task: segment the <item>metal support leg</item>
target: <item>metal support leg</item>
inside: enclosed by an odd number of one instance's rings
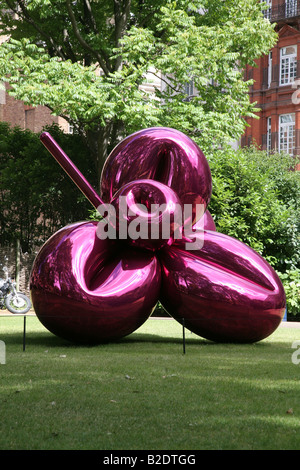
[[[26,316],[24,315],[23,333],[23,351],[25,351],[26,339]]]
[[[185,354],[185,325],[184,318],[182,319],[183,333],[183,354]]]

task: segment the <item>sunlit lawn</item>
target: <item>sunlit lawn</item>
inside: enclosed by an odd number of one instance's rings
[[[22,349],[23,317],[0,318],[0,339],[6,344],[6,364],[0,365],[0,449],[33,449],[158,450],[246,449],[300,449],[300,366],[292,363],[292,342],[300,339],[300,329],[282,326],[271,336],[260,343],[249,345],[215,344],[186,331],[186,348],[183,354],[182,326],[172,319],[150,319],[136,332],[120,342],[92,347],[74,346],[48,332],[35,317],[27,318],[26,351]]]

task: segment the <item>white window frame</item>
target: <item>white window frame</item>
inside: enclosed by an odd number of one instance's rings
[[[297,0],[286,0],[285,3],[285,17],[288,18],[297,16]]]
[[[266,4],[268,8],[265,10],[263,12],[265,18],[271,20],[272,12],[272,0],[262,0],[261,3],[265,3]]]
[[[297,46],[295,45],[284,47],[280,49],[280,85],[286,85],[290,84],[294,82],[297,76]]]
[[[270,51],[268,57],[268,88],[270,88],[272,80],[272,51]]]
[[[278,147],[280,152],[286,153],[290,155],[294,155],[295,143],[295,113],[279,115],[279,143]]]
[[[190,97],[194,95],[194,81],[192,78],[189,82],[184,85],[184,91],[187,96]]]
[[[268,117],[267,120],[267,153],[270,153],[272,149],[272,142],[271,125],[271,117]]]

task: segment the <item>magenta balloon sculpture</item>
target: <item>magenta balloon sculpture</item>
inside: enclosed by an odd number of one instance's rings
[[[209,211],[210,210],[206,210],[205,214],[204,212],[203,221],[201,218],[193,227],[193,229],[196,229],[196,231],[198,227],[200,231],[203,230],[207,230],[216,231],[216,228],[214,220],[212,216]]]
[[[148,318],[157,302],[161,284],[161,271],[158,259],[148,251],[138,252],[131,248],[118,247],[113,240],[100,240],[97,236],[97,222],[84,222],[71,225],[60,230],[48,240],[37,256],[31,275],[31,292],[36,314],[45,327],[57,335],[69,340],[79,342],[102,342],[119,338],[133,332]]]
[[[30,283],[33,306],[39,319],[50,332],[73,342],[96,343],[117,340],[133,332],[147,320],[159,300],[171,316],[201,337],[214,341],[248,343],[259,341],[274,333],[285,313],[285,293],[281,282],[274,270],[258,253],[236,239],[217,232],[214,221],[207,208],[210,200],[212,188],[211,174],[207,161],[199,147],[187,136],[173,129],[153,128],[140,131],[124,139],[110,154],[103,169],[99,196],[49,133],[42,133],[41,141],[94,207],[98,209],[103,218],[100,222],[79,222],[63,228],[53,235],[42,247],[33,264]]]
[[[115,193],[125,184],[140,179],[150,179],[160,182],[172,189],[177,195],[182,204],[186,205],[190,204],[193,209],[193,220],[187,223],[195,223],[203,215],[210,200],[212,188],[211,172],[207,161],[202,151],[191,139],[184,134],[176,130],[167,128],[152,128],[137,132],[126,138],[112,151],[106,161],[102,172],[100,188],[100,194],[103,202],[110,202]],[[196,205],[199,209],[197,216],[195,215]]]

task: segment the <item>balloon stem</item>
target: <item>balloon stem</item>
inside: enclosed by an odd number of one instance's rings
[[[49,132],[44,132],[40,135],[40,139],[43,144],[68,175],[81,191],[93,206],[97,209],[103,202],[100,197],[86,179],[80,171],[74,164],[57,143]]]

